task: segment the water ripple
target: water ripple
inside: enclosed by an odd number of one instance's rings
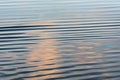
[[[120,42],[119,44],[120,38],[120,21],[119,17],[120,11],[119,1],[117,0],[114,1],[110,0],[92,0],[90,1],[86,0],[82,1],[78,0],[67,0],[69,1],[61,0],[58,1],[54,0],[48,0],[46,1],[42,0],[36,1],[38,0],[12,0],[10,1],[6,0],[2,1],[0,1],[0,80],[120,80]]]

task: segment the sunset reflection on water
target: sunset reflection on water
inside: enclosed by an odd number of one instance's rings
[[[120,1],[118,0],[65,0],[25,0],[1,0],[0,3],[0,80],[120,80],[120,14],[120,5],[119,7]]]
[[[58,73],[61,72],[57,69],[53,69],[59,67],[59,64],[57,63],[58,61],[57,59],[59,58],[59,54],[58,56],[59,50],[58,51],[57,46],[58,42],[56,40],[46,39],[47,38],[52,38],[56,35],[54,34],[52,34],[46,31],[37,31],[37,36],[38,34],[40,38],[44,38],[45,39],[32,46],[30,46],[28,47],[32,49],[32,50],[28,56],[28,60],[31,62],[28,62],[28,64],[33,65],[39,68],[41,70],[37,72],[30,73],[31,76],[34,76],[39,74],[44,75],[39,77],[27,79],[28,80],[34,80],[32,79],[37,80],[45,80],[51,78],[59,77],[59,75],[54,73]]]

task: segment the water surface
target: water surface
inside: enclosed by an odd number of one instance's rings
[[[120,8],[119,4],[120,4],[119,0],[87,0],[81,1],[83,0],[57,0],[59,1],[53,0],[2,0],[0,3],[0,80],[119,80],[120,78],[120,38]]]

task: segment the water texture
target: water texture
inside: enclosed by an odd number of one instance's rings
[[[0,80],[120,80],[120,22],[120,0],[1,0],[0,3]]]

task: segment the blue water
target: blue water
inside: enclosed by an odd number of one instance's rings
[[[120,22],[120,5],[119,7],[120,1],[118,0],[78,0],[32,0],[1,0],[0,3],[0,80],[120,80]]]

